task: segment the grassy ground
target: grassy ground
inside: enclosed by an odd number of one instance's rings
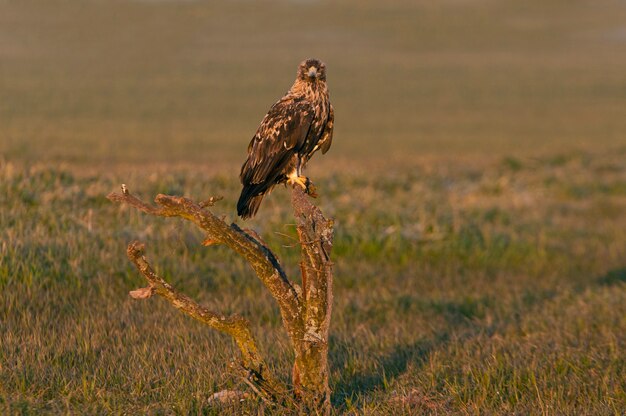
[[[330,339],[333,399],[338,414],[625,414],[626,403],[626,125],[626,57],[623,53],[625,8],[616,2],[438,2],[436,6],[417,2],[309,2],[77,1],[69,0],[0,2],[0,413],[257,414],[262,406],[254,402],[221,409],[206,402],[211,393],[237,384],[226,367],[236,352],[230,340],[184,317],[160,300],[133,302],[126,293],[144,283],[125,258],[125,243],[136,238],[146,242],[148,255],[172,284],[209,306],[246,315],[277,373],[287,377],[292,356],[273,301],[243,262],[221,247],[200,247],[203,236],[182,221],[148,218],[110,203],[104,197],[122,183],[146,199],[160,192],[201,199],[214,194],[226,197],[215,209],[234,219],[238,168],[248,141],[267,107],[291,84],[297,62],[310,54],[326,60],[337,117],[336,141],[329,155],[315,158],[309,172],[319,187],[321,209],[336,219],[334,316]],[[277,251],[291,276],[297,273],[298,248],[293,245],[286,190],[277,189],[265,203],[258,218],[250,222]]]

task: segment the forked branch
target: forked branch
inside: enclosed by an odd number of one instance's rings
[[[166,217],[179,217],[192,221],[207,233],[207,240],[214,244],[225,244],[246,259],[264,284],[278,303],[284,324],[291,338],[301,336],[303,329],[301,312],[302,306],[298,286],[288,280],[278,261],[274,255],[265,245],[252,235],[245,232],[235,224],[227,224],[203,206],[212,205],[214,198],[202,204],[198,204],[188,198],[169,196],[160,194],[155,197],[156,207],[142,201],[123,188],[122,194],[112,193],[107,196],[112,202],[125,203],[151,215]]]
[[[229,335],[234,339],[241,352],[242,360],[241,365],[245,372],[246,382],[252,385],[257,393],[263,398],[270,401],[276,401],[277,397],[284,395],[285,388],[280,386],[273,377],[259,352],[257,346],[246,319],[236,314],[228,316],[214,312],[198,304],[186,295],[179,293],[156,273],[144,256],[144,245],[136,241],[129,244],[126,254],[149,283],[148,287],[132,291],[130,295],[137,299],[143,299],[148,298],[156,294],[164,298],[179,310],[193,318],[219,331]]]
[[[228,224],[205,208],[214,204],[215,198],[198,204],[187,198],[168,196],[160,194],[155,198],[156,206],[144,202],[134,196],[123,185],[121,194],[113,193],[107,197],[112,201],[126,204],[152,215],[166,217],[179,217],[193,222],[208,234],[204,245],[224,244],[246,259],[278,304],[283,322],[294,349],[293,385],[300,409],[305,413],[331,414],[328,361],[328,337],[332,304],[332,263],[330,259],[333,235],[333,225],[310,200],[308,196],[298,187],[293,188],[292,201],[301,248],[302,288],[288,280],[276,257],[256,233],[252,231],[246,232],[234,224]],[[245,382],[261,397],[272,402],[295,403],[284,394],[288,390],[274,379],[259,352],[247,321],[239,315],[225,316],[202,307],[186,296],[179,293],[155,273],[143,254],[143,245],[137,242],[129,244],[127,252],[130,259],[149,282],[149,286],[131,292],[131,296],[138,299],[150,297],[156,294],[166,299],[181,311],[217,330],[230,335],[234,338],[242,354],[241,366]]]

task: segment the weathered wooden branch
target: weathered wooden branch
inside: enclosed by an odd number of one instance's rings
[[[317,207],[312,204],[307,196],[300,189],[294,189],[292,196],[292,201],[298,234],[301,245],[301,266],[303,293],[305,307],[304,316],[304,336],[296,351],[296,355],[293,378],[300,381],[293,384],[302,391],[295,390],[297,394],[330,407],[330,391],[328,383],[328,338],[333,298],[332,285],[332,264],[330,260],[333,238],[333,222],[325,218]],[[323,385],[323,389],[318,388]]]
[[[233,223],[229,225],[205,208],[213,205],[217,199],[213,198],[198,204],[189,199],[159,194],[155,199],[156,206],[145,203],[129,193],[124,184],[121,194],[113,193],[108,196],[111,201],[127,204],[151,215],[167,217],[180,217],[193,222],[207,233],[205,245],[224,244],[245,258],[278,303],[282,319],[295,351],[293,374],[294,391],[301,408],[323,414],[330,414],[330,391],[328,383],[328,336],[332,303],[332,263],[329,256],[332,248],[333,229],[332,222],[324,218],[320,210],[312,204],[308,196],[298,187],[293,188],[292,201],[299,239],[302,247],[301,261],[302,279],[302,289],[287,278],[276,257],[255,232],[243,230]],[[196,304],[193,300],[177,292],[154,272],[143,255],[143,245],[135,242],[128,245],[128,256],[148,281],[151,286],[131,292],[134,298],[146,298],[156,293],[166,299],[183,312],[234,338],[242,354],[242,366],[246,383],[259,395],[265,399],[284,403],[290,400],[277,399],[287,391],[272,376],[259,353],[247,321],[238,315],[227,317],[213,312]]]
[[[166,299],[175,307],[191,317],[219,331],[229,335],[234,339],[241,352],[242,360],[241,365],[245,372],[247,381],[256,387],[256,392],[265,400],[275,401],[277,397],[284,395],[285,389],[273,377],[258,350],[257,346],[246,319],[236,314],[227,316],[214,312],[198,304],[190,298],[177,292],[174,288],[157,275],[144,256],[144,245],[136,241],[129,244],[127,251],[127,256],[135,265],[149,283],[148,287],[132,291],[131,296],[137,299],[146,299],[156,294]]]
[[[278,303],[285,327],[291,336],[296,337],[301,333],[303,326],[301,322],[301,301],[298,293],[300,288],[295,284],[289,281],[275,256],[265,245],[250,234],[246,233],[235,224],[227,224],[221,219],[202,207],[213,204],[209,203],[198,204],[187,198],[170,196],[160,194],[155,197],[156,207],[142,201],[128,192],[108,194],[108,199],[114,202],[125,203],[151,215],[166,217],[179,217],[192,221],[199,227],[207,232],[207,240],[214,244],[222,244],[226,245],[245,258]]]

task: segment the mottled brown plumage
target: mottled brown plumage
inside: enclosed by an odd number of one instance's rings
[[[332,142],[334,115],[327,88],[325,64],[315,59],[308,59],[299,65],[296,80],[288,92],[271,107],[248,146],[248,156],[241,169],[240,177],[243,187],[237,206],[238,215],[245,219],[255,215],[263,197],[277,184],[288,182],[299,185],[311,192],[310,181],[301,175],[302,169],[317,150],[327,153]]]

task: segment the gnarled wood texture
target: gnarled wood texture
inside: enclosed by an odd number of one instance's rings
[[[199,204],[187,198],[170,196],[160,194],[155,198],[156,206],[144,202],[131,194],[123,184],[121,193],[112,193],[108,197],[112,202],[124,203],[152,215],[166,217],[179,217],[193,222],[208,234],[204,245],[224,244],[247,260],[259,278],[277,301],[284,326],[288,334],[295,352],[295,360],[293,370],[293,390],[297,400],[287,396],[287,389],[273,377],[260,354],[247,321],[239,315],[226,316],[210,311],[177,291],[156,274],[144,256],[142,243],[134,242],[128,246],[127,254],[130,259],[149,282],[150,286],[130,292],[132,297],[139,299],[147,298],[155,294],[163,297],[184,313],[217,330],[232,336],[241,352],[241,367],[245,382],[264,400],[290,405],[297,403],[301,410],[322,414],[331,414],[330,391],[328,380],[328,335],[332,306],[332,264],[330,260],[330,252],[332,248],[333,225],[310,200],[300,187],[295,187],[292,192],[292,202],[301,248],[302,288],[288,279],[275,256],[254,231],[245,232],[235,224],[228,224],[207,209],[218,199],[213,198]]]

